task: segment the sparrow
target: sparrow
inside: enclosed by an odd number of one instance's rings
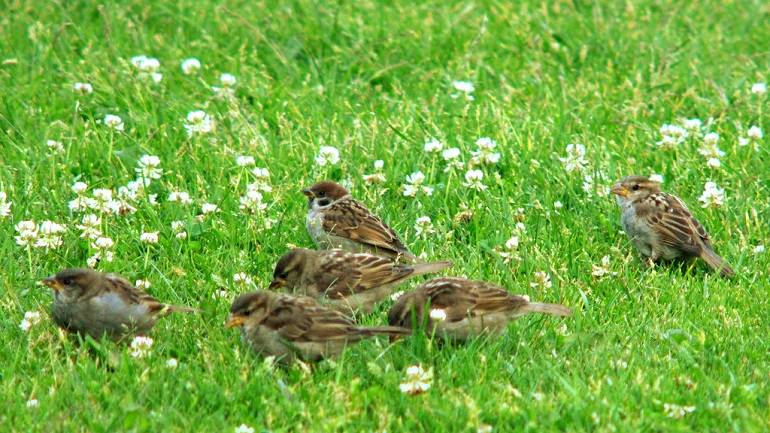
[[[233,303],[227,320],[224,326],[228,328],[239,327],[244,343],[250,346],[259,355],[267,357],[272,356],[276,358],[276,362],[288,364],[298,359],[306,361],[316,361],[339,355],[346,347],[356,343],[363,339],[381,335],[405,335],[409,333],[403,329],[388,326],[366,327],[355,324],[352,319],[337,311],[321,306],[313,299],[305,296],[258,290],[240,295]]]
[[[393,291],[408,279],[454,266],[449,260],[411,265],[397,263],[385,258],[365,253],[354,253],[339,249],[316,251],[296,247],[284,255],[276,264],[270,290],[282,289],[314,298],[320,303],[351,316],[357,314],[371,314],[375,309],[377,303],[385,301]]]
[[[306,225],[309,234],[319,249],[340,248],[355,252],[365,252],[397,260],[402,259],[412,263],[422,263],[403,243],[393,229],[376,216],[362,203],[352,198],[349,192],[342,186],[332,181],[325,180],[319,182],[308,188],[302,189],[302,193],[308,197],[308,211]]]
[[[657,183],[641,176],[634,175],[619,180],[610,190],[615,195],[622,212],[621,221],[623,228],[631,243],[651,264],[659,259],[670,260],[680,259],[685,260],[700,256],[710,267],[720,272],[721,277],[735,276],[735,271],[713,249],[709,235],[701,224],[692,214],[684,203],[675,196],[662,191]]]
[[[172,312],[202,312],[195,309],[164,304],[133,285],[125,278],[116,274],[98,272],[88,268],[73,268],[60,271],[54,276],[44,279],[42,283],[55,291],[52,307],[52,318],[57,325],[66,331],[89,336],[98,340],[105,336],[116,343],[134,335],[144,335],[150,331],[159,318],[167,315]]]
[[[538,312],[566,317],[572,315],[572,309],[562,305],[531,302],[527,295],[512,295],[506,288],[486,282],[454,277],[441,277],[423,283],[413,290],[402,295],[393,305],[388,316],[389,325],[412,330],[414,323],[419,327],[427,319],[425,332],[438,338],[459,341],[466,341],[482,333],[498,334],[505,331],[509,323],[529,313]]]

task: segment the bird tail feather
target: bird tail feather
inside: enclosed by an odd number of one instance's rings
[[[725,277],[731,277],[735,275],[735,272],[727,262],[718,255],[712,250],[708,249],[704,249],[700,257],[711,267],[716,270],[720,272],[720,276]]]
[[[413,272],[410,276],[417,276],[430,273],[434,273],[444,269],[449,268],[454,266],[454,262],[447,260],[433,262],[417,264],[412,266]]]
[[[523,307],[523,312],[528,313],[534,312],[555,315],[564,317],[568,317],[573,315],[573,310],[572,308],[557,304],[540,303],[536,302],[530,302]]]

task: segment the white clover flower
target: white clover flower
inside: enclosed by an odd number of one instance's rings
[[[747,132],[747,134],[748,138],[752,140],[757,141],[761,140],[763,137],[763,133],[761,129],[759,127],[755,126],[751,126]]]
[[[183,123],[183,127],[187,130],[188,137],[191,137],[195,134],[204,134],[212,131],[212,121],[210,116],[200,109],[195,111],[189,112],[186,118],[188,123]]]
[[[173,358],[170,358],[165,362],[166,368],[174,370],[175,369],[178,367],[178,363],[177,359]]]
[[[19,326],[26,333],[31,327],[39,325],[41,322],[41,317],[39,312],[35,311],[27,311],[22,321]]]
[[[91,84],[87,83],[76,82],[73,86],[73,90],[78,93],[85,94],[89,94],[93,92],[93,88]]]
[[[8,202],[6,193],[4,191],[0,191],[0,218],[4,218],[10,215],[10,211],[12,203],[14,202]]]
[[[93,241],[92,246],[93,248],[103,250],[111,249],[113,247],[115,243],[111,238],[107,237],[99,237]]]
[[[684,128],[689,131],[694,132],[696,132],[700,130],[702,126],[702,124],[701,120],[697,118],[692,118],[694,119],[685,119],[683,123]]]
[[[424,144],[424,151],[428,153],[436,153],[441,151],[443,147],[443,144],[435,138],[432,138]]]
[[[709,207],[714,208],[722,206],[724,204],[725,194],[725,190],[717,188],[717,184],[714,182],[707,182],[705,185],[704,192],[698,200],[704,203],[701,208],[705,208]]]
[[[694,406],[682,406],[668,403],[664,403],[663,408],[664,412],[668,417],[673,418],[681,419],[685,417],[689,413],[693,412],[697,408]]]
[[[553,205],[555,210],[558,210],[563,208],[563,203],[560,201],[555,201]]]
[[[739,146],[744,147],[742,146],[746,146],[751,143],[751,140],[747,138],[743,137],[739,137]]]
[[[489,188],[482,183],[484,173],[480,170],[470,170],[466,172],[465,177],[466,182],[463,182],[463,185],[471,189],[475,189],[477,191],[482,191]]]
[[[238,286],[251,285],[253,281],[250,276],[243,272],[240,272],[233,275],[233,280],[234,284]]]
[[[607,276],[614,276],[619,273],[611,271],[610,266],[610,256],[606,254],[601,260],[601,265],[597,266],[597,265],[592,264],[592,275],[597,277],[601,279]]]
[[[160,62],[154,58],[149,58],[143,55],[131,57],[130,61],[132,65],[141,71],[153,72],[158,70],[160,66]]]
[[[96,200],[103,202],[107,202],[112,200],[112,194],[113,196],[112,190],[106,189],[94,189],[93,194]]]
[[[134,170],[139,173],[142,178],[147,179],[159,179],[163,173],[163,169],[159,168],[161,161],[159,157],[145,154],[140,159],[138,163],[139,167]]]
[[[473,84],[474,83],[462,81],[454,81],[453,84],[454,88],[460,92],[471,93],[475,91],[475,88]]]
[[[135,287],[145,291],[149,290],[152,285],[150,281],[148,280],[144,280],[140,279],[135,281]]]
[[[64,148],[62,143],[58,141],[52,140],[47,140],[46,142],[46,146],[53,152],[57,152],[59,153],[64,152]]]
[[[662,175],[658,174],[653,174],[648,178],[652,181],[660,184],[664,183],[664,178]]]
[[[31,409],[35,409],[39,407],[39,401],[36,399],[31,399],[26,402],[26,407]]]
[[[384,161],[382,160],[378,160],[374,161],[374,169],[377,170],[382,170],[384,167]]]
[[[30,220],[31,221],[20,221],[15,227],[16,231],[20,234],[17,236],[15,236],[17,245],[24,246],[33,245],[37,241],[40,236],[37,225],[35,225],[35,222]]]
[[[709,145],[716,146],[717,143],[720,137],[717,133],[712,132],[707,134],[703,137],[704,142]]]
[[[336,165],[340,160],[339,155],[339,151],[337,148],[330,146],[322,146],[319,151],[319,155],[315,157],[316,164],[321,167],[328,165]]]
[[[236,428],[235,429],[235,433],[254,433],[254,428],[251,427],[245,424],[243,424]]]
[[[237,82],[237,80],[235,76],[231,74],[225,73],[220,75],[220,82],[223,86],[230,87],[234,86]]]
[[[406,176],[407,184],[401,184],[404,189],[403,195],[412,198],[416,197],[418,193],[422,192],[428,196],[431,196],[434,190],[434,188],[422,185],[425,180],[425,175],[420,171],[418,171]]]
[[[442,157],[447,161],[457,160],[459,158],[460,154],[460,149],[455,147],[454,148],[450,148],[443,151],[442,153]]]
[[[124,131],[124,124],[119,116],[114,115],[110,114],[107,114],[104,119],[104,124],[108,127],[113,129],[117,131]]]
[[[758,245],[752,249],[753,254],[759,254],[764,252],[765,250],[765,249],[764,245]]]
[[[717,158],[709,158],[706,164],[707,166],[708,167],[712,169],[719,169],[721,165],[721,161]]]
[[[405,291],[397,291],[399,292],[392,293],[390,297],[392,301],[396,301],[402,296],[405,294]]]
[[[192,204],[193,202],[188,192],[170,192],[168,199],[169,202],[177,202],[183,204]]]
[[[432,377],[433,379],[432,369],[429,369],[427,372],[419,365],[407,367],[406,374],[406,380],[399,385],[401,392],[410,395],[416,395],[427,391],[431,387]]]
[[[766,87],[765,83],[754,83],[751,89],[751,93],[761,96],[765,94],[766,92]]]
[[[656,143],[659,146],[664,149],[672,149],[684,141],[689,134],[686,129],[676,125],[665,124],[660,128],[660,132],[663,137],[663,140]]]
[[[79,195],[81,195],[87,190],[88,186],[86,183],[82,182],[76,182],[71,186],[72,191]]]
[[[533,273],[535,281],[531,282],[529,286],[534,287],[542,286],[547,289],[552,287],[552,282],[551,282],[549,274],[543,271],[537,271]]]
[[[52,221],[42,221],[39,227],[38,232],[40,236],[34,244],[35,247],[49,249],[57,249],[63,242],[60,234],[66,231],[65,227]]]
[[[236,164],[241,167],[250,167],[255,165],[255,160],[253,156],[238,156],[236,160]]]
[[[172,221],[171,224],[171,228],[174,233],[179,233],[185,230],[187,224],[183,221]]]
[[[200,70],[202,66],[199,60],[195,58],[188,58],[182,62],[181,67],[183,73],[188,75],[196,73]]]
[[[432,234],[436,232],[431,221],[430,217],[426,216],[422,216],[417,219],[414,227],[416,231],[416,236],[424,236],[428,234]]]
[[[447,319],[447,315],[445,310],[441,309],[431,309],[429,313],[429,317],[433,320],[435,321],[442,322],[446,320]]]
[[[219,209],[217,205],[209,203],[203,203],[201,207],[201,212],[205,215],[210,215],[214,213],[219,211]]]
[[[140,235],[140,241],[147,244],[157,244],[159,241],[159,232],[145,232]]]
[[[589,161],[585,159],[586,149],[583,144],[568,144],[566,148],[567,156],[566,158],[559,158],[565,165],[567,173],[570,173],[576,170],[580,171],[584,170]]]
[[[505,247],[510,250],[517,250],[519,246],[519,239],[517,236],[513,236],[507,240],[505,244]]]
[[[241,196],[239,209],[247,213],[256,213],[261,211],[267,208],[267,204],[262,202],[263,198],[262,194],[258,191],[254,190],[249,190],[243,198]]]
[[[130,355],[135,358],[143,358],[148,357],[152,354],[151,349],[153,345],[154,341],[151,337],[143,336],[136,336],[133,340],[130,346]]]
[[[494,164],[498,162],[501,156],[501,153],[494,153],[493,151],[497,146],[497,142],[488,137],[482,137],[475,142],[479,149],[471,152],[472,156],[472,164]]]
[[[593,194],[595,192],[598,197],[603,198],[609,196],[610,192],[609,181],[608,177],[601,170],[594,175],[585,175],[584,177],[583,190],[587,193],[590,198]]]

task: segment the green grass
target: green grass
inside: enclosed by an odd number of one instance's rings
[[[294,2],[123,2],[100,9],[96,2],[6,2],[0,26],[4,46],[0,49],[0,188],[13,203],[10,216],[0,220],[0,302],[3,308],[0,356],[0,424],[15,431],[232,431],[244,423],[260,431],[473,431],[488,424],[496,431],[766,431],[770,428],[768,254],[751,252],[770,237],[768,138],[759,142],[759,151],[737,145],[752,124],[768,130],[768,98],[750,94],[753,83],[769,81],[770,8],[760,2],[417,2]],[[271,368],[243,347],[237,332],[221,327],[233,297],[249,288],[232,284],[234,273],[248,272],[257,288],[267,287],[275,261],[292,245],[312,246],[304,227],[306,202],[299,189],[323,178],[352,182],[352,193],[389,221],[416,253],[457,262],[451,274],[500,283],[535,300],[564,303],[577,309],[574,319],[526,317],[513,324],[507,336],[442,347],[420,337],[397,342],[367,341],[308,374],[299,368]],[[48,315],[52,296],[38,281],[64,267],[83,266],[94,251],[76,228],[83,216],[68,209],[74,181],[114,190],[135,179],[137,163],[143,154],[160,156],[164,175],[148,187],[160,205],[139,198],[134,215],[103,217],[103,231],[115,241],[114,261],[100,263],[99,269],[153,282],[149,292],[163,301],[206,309],[210,314],[166,317],[155,329],[152,356],[137,360],[115,344],[82,344],[62,336]],[[740,274],[731,281],[720,280],[702,262],[685,269],[664,265],[645,269],[622,233],[615,199],[583,191],[584,175],[606,176],[605,186],[630,173],[664,175],[664,189],[684,199],[713,237],[716,249]],[[422,146],[431,136],[462,151],[461,160],[468,162],[480,136],[497,140],[500,162],[481,166],[488,189],[479,193],[462,186],[466,169],[444,174],[442,155],[425,154]],[[686,118],[713,119],[707,131],[720,133],[721,169],[709,169],[697,150],[703,140],[692,137],[672,151],[658,148],[660,126]],[[16,246],[14,225],[23,220],[52,220],[67,227],[61,248],[49,251]],[[272,192],[264,194],[267,210],[248,216],[237,209],[252,175],[234,162],[239,155],[254,156],[257,166],[269,168]],[[428,393],[409,397],[398,390],[407,366],[433,368],[434,378]],[[213,117],[215,131],[189,139],[182,125],[188,112],[201,109]],[[160,59],[163,80],[157,84],[141,79],[128,60],[137,54]],[[567,172],[561,158],[568,143],[586,144],[587,172]],[[434,195],[405,198],[400,191],[406,175],[421,170]],[[726,190],[723,207],[702,209],[698,200],[708,180]],[[237,76],[234,101],[218,100],[211,88],[223,72]],[[505,265],[498,252],[516,231],[515,222],[523,223],[517,260]],[[338,147],[341,159],[338,165],[317,167],[314,160],[322,144]],[[362,180],[378,158],[384,160],[385,184],[367,186]],[[451,97],[454,81],[474,82],[474,101]],[[437,233],[417,238],[413,224],[421,216],[430,216]],[[41,311],[42,322],[25,332],[18,327],[27,311]],[[179,64],[190,56],[204,64],[197,75],[183,75]],[[177,241],[169,225],[178,219],[188,223],[189,239]],[[100,123],[110,113],[125,121],[125,132],[114,132]],[[166,202],[169,192],[189,191],[194,205]],[[220,212],[196,222],[203,202],[218,204]],[[591,273],[609,255],[612,275],[599,279]],[[160,244],[148,246],[139,241],[140,233],[160,231]],[[530,286],[539,270],[549,274],[553,287]],[[92,94],[74,93],[75,81],[93,84]],[[364,323],[384,323],[387,303]],[[453,223],[465,205],[474,211],[471,220]],[[63,141],[64,153],[50,152],[45,140]],[[667,404],[695,408],[682,418]],[[165,367],[169,357],[180,361],[176,370]]]

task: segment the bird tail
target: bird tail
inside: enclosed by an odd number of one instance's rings
[[[540,303],[536,302],[530,302],[523,306],[520,311],[525,314],[534,312],[555,315],[563,317],[568,317],[573,315],[573,310],[572,308],[557,304]]]
[[[191,313],[205,313],[205,311],[203,310],[192,308],[180,306],[170,305],[166,305],[165,312],[168,313],[178,312]]]
[[[380,335],[401,336],[411,335],[412,331],[411,329],[404,328],[392,326],[370,326],[361,328],[371,335]]]
[[[711,267],[716,270],[720,272],[720,276],[725,277],[731,277],[736,274],[729,264],[725,261],[711,249],[704,249],[700,257]]]
[[[412,266],[413,272],[410,276],[416,276],[430,273],[434,273],[444,269],[449,268],[454,266],[454,262],[447,260],[433,262],[416,264]]]

